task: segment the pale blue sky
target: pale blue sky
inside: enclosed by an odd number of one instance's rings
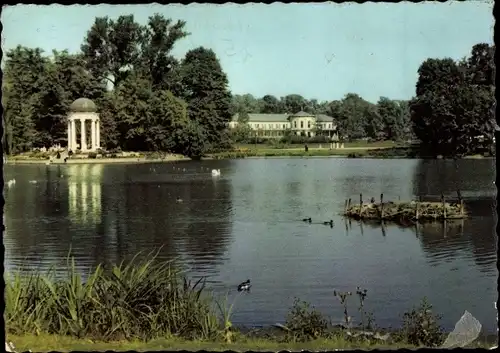
[[[294,93],[300,94],[309,99],[328,100],[339,99],[349,92],[357,93],[369,101],[376,102],[381,95],[396,99],[408,99],[414,95],[418,66],[428,57],[459,59],[469,54],[472,45],[481,42],[493,43],[493,30],[492,1],[470,1],[466,3],[406,3],[388,4],[380,3],[350,4],[279,4],[215,5],[203,4],[181,5],[126,5],[70,6],[52,5],[48,6],[20,5],[4,8],[1,18],[3,26],[2,47],[4,51],[18,46],[40,47],[50,54],[52,49],[78,51],[86,32],[98,16],[116,17],[133,13],[137,22],[146,23],[148,17],[157,12],[175,20],[180,19],[187,21],[186,29],[193,34],[177,44],[173,53],[180,58],[190,49],[200,46],[212,48],[220,58],[223,69],[228,74],[230,89],[235,94],[251,93],[256,96],[272,94],[278,97]]]

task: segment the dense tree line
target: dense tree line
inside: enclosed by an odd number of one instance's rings
[[[106,17],[96,19],[83,40],[80,52],[75,54],[55,51],[46,56],[39,48],[18,47],[7,52],[2,87],[4,146],[7,153],[23,152],[36,147],[47,147],[57,144],[66,145],[66,119],[70,104],[76,99],[82,97],[90,98],[98,105],[101,121],[101,145],[107,149],[166,151],[197,157],[208,151],[229,147],[231,142],[250,134],[249,125],[241,124],[239,131],[231,134],[225,126],[237,112],[241,122],[247,122],[249,113],[295,113],[302,110],[314,114],[327,114],[336,120],[341,139],[401,140],[416,137],[421,141],[421,146],[434,154],[460,156],[492,145],[494,126],[494,48],[486,44],[475,44],[469,57],[457,62],[450,59],[426,59],[419,68],[415,97],[409,101],[398,101],[382,97],[374,104],[353,93],[347,94],[343,99],[323,102],[293,94],[278,98],[272,95],[256,98],[249,94],[232,96],[228,88],[228,80],[214,51],[201,47],[191,50],[179,61],[171,53],[175,44],[190,34],[184,30],[186,22],[167,19],[160,15],[151,16],[145,26],[135,23],[133,15],[112,20]]]
[[[121,16],[115,21],[105,17],[96,19],[83,41],[80,53],[56,52],[50,57],[37,48],[18,47],[7,52],[3,85],[3,106],[4,146],[8,153],[22,152],[35,147],[49,147],[56,143],[66,144],[66,117],[71,103],[77,98],[84,97],[94,100],[98,107],[101,119],[102,146],[109,149],[118,147],[130,150],[164,150],[196,157],[211,149],[227,146],[229,142],[225,124],[230,121],[231,94],[228,89],[228,80],[213,50],[200,47],[189,51],[181,61],[176,60],[171,53],[175,43],[189,35],[184,29],[185,23],[181,21],[175,22],[160,15],[153,15],[145,26],[135,23],[133,16]]]

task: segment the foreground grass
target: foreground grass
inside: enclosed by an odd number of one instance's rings
[[[215,341],[187,340],[173,337],[156,339],[145,342],[139,340],[106,342],[55,335],[11,335],[7,335],[7,340],[12,342],[18,351],[25,351],[30,350],[39,352],[52,351],[105,351],[109,350],[120,351],[131,351],[183,350],[196,351],[202,350],[217,351],[224,351],[228,350],[237,351],[251,351],[311,350],[315,351],[322,350],[345,349],[388,349],[417,348],[408,344],[393,344],[389,345],[371,344],[367,341],[361,342],[350,342],[342,338],[328,339],[319,339],[306,342],[279,342],[268,339],[247,338],[243,336],[232,343],[219,342]]]

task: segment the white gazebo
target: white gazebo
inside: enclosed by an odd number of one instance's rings
[[[81,126],[80,131],[81,132],[80,139],[80,150],[83,152],[93,152],[100,148],[100,121],[96,106],[90,99],[84,98],[79,98],[70,105],[70,112],[68,116],[68,152],[71,151],[75,152],[77,148],[76,124],[78,120]],[[91,128],[90,145],[88,145],[86,124],[87,120],[91,122]]]

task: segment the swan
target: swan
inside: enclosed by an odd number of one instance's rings
[[[16,180],[14,179],[12,179],[8,181],[7,184],[8,187],[12,187],[14,184],[15,186]]]
[[[221,174],[220,169],[213,169],[212,172],[212,176],[220,176]]]

